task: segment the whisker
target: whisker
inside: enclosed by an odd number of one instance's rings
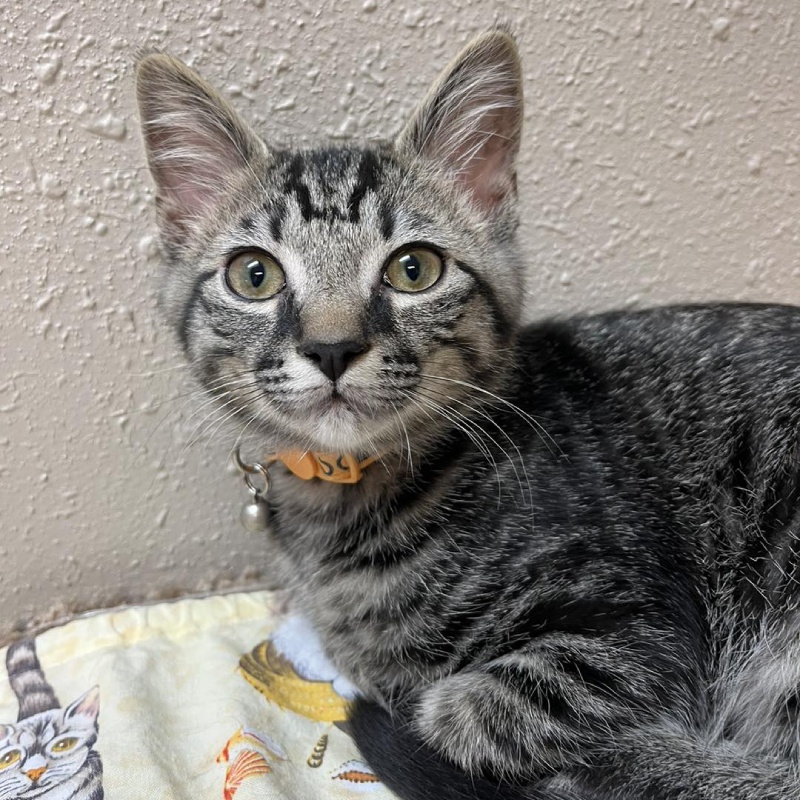
[[[142,445],[142,452],[144,452],[153,436],[158,432],[166,421],[178,415],[197,397],[206,397],[206,400],[193,410],[187,421],[191,420],[195,415],[211,404],[218,401],[222,397],[229,395],[229,391],[219,391],[223,387],[227,390],[236,388],[246,381],[242,378],[236,377],[216,386],[217,394],[209,397],[209,393],[201,388],[161,403],[154,408],[160,408],[174,400],[188,398],[178,409],[169,409],[153,428]]]
[[[228,407],[238,402],[243,403],[229,416],[233,416],[244,408],[247,400],[256,395],[259,391],[258,387],[253,387],[250,391],[234,395],[229,399],[217,407],[213,408],[212,412],[204,417],[193,429],[186,442],[182,448],[177,460],[179,461],[194,444],[199,441],[216,421],[206,424],[218,414],[222,413]],[[212,398],[212,402],[219,399],[220,398]],[[206,408],[210,403],[205,403]],[[226,419],[231,417],[227,416]]]
[[[427,397],[414,396],[409,394],[407,398],[425,412],[426,407],[436,412],[468,437],[487,461],[494,468],[498,490],[498,505],[502,500],[502,484],[497,463],[487,445],[476,432],[476,429],[489,438],[485,431],[463,415],[453,409],[449,409]],[[456,415],[460,420],[454,419],[452,415]],[[430,414],[425,414],[431,419]]]
[[[412,482],[415,476],[412,452],[411,443],[407,427],[394,403],[392,403],[392,407],[397,417],[401,432],[404,434],[405,438],[407,454],[408,454],[408,464],[407,466],[410,471]]]
[[[450,402],[454,402],[466,408],[472,413],[477,414],[491,424],[503,435],[515,452],[516,459],[512,457],[505,448],[499,445],[495,439],[489,437],[494,444],[506,458],[511,466],[524,499],[527,491],[527,501],[529,506],[533,506],[533,493],[526,467],[526,462],[518,446],[502,426],[487,413],[479,408],[475,408],[465,401],[428,387],[419,386],[417,390],[426,393],[432,393]],[[518,461],[522,471],[522,476],[517,466]],[[522,481],[524,475],[524,486]]]
[[[428,373],[420,373],[420,377],[456,384],[489,397],[506,407],[526,422],[539,434],[540,438],[550,452],[554,452],[550,445],[554,447],[563,456],[563,452],[556,442],[547,432],[542,424],[534,417],[508,400],[488,390],[469,382]]]

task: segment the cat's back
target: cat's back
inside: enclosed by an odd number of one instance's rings
[[[520,335],[520,368],[517,395],[521,405],[542,408],[559,402],[591,406],[598,410],[610,404],[635,413],[636,419],[655,414],[666,424],[679,426],[695,420],[728,414],[738,418],[746,412],[764,419],[796,404],[800,387],[800,307],[763,304],[718,304],[657,308],[632,312],[621,311],[532,324]]]
[[[775,552],[799,533],[795,510],[800,504],[800,308],[782,305],[721,304],[620,312],[542,323],[528,327],[520,337],[520,371],[514,402],[537,420],[557,444],[569,475],[565,485],[575,485],[574,472],[581,468],[581,487],[609,473],[637,499],[631,508],[654,508],[705,552],[704,560],[719,563],[720,558],[754,564],[773,564]],[[788,596],[771,575],[751,574],[747,580],[781,596]],[[776,571],[793,576],[800,566],[786,562]]]

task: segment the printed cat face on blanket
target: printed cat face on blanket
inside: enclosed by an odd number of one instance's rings
[[[25,799],[38,797],[55,798],[62,797],[54,790],[66,783],[81,771],[97,738],[97,720],[99,708],[99,692],[96,686],[64,709],[54,709],[41,712],[16,723],[0,725],[0,800]],[[64,798],[73,797],[71,790]]]
[[[0,724],[0,800],[103,800],[102,762],[95,748],[98,736],[99,688],[94,686],[69,705],[62,708],[39,663],[34,640],[22,640],[9,646],[6,652],[6,664],[9,682],[19,704],[18,722]]]

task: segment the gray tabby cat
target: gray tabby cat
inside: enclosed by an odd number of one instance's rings
[[[9,682],[19,703],[18,721],[14,724],[0,724],[0,800],[103,800],[102,765],[99,754],[93,749],[98,735],[99,691],[96,686],[65,708],[60,708],[58,701],[40,666],[33,641],[23,641],[11,645],[7,651],[6,660]]]
[[[579,798],[583,800],[795,800],[800,797],[800,620],[798,613],[800,491],[800,310],[752,305],[681,307],[520,325],[524,269],[516,245],[515,163],[522,118],[521,72],[514,41],[496,30],[476,39],[456,58],[393,142],[286,150],[263,142],[218,94],[178,60],[156,53],[138,64],[138,97],[168,269],[163,273],[163,306],[198,379],[223,408],[261,435],[265,454],[292,450],[333,451],[377,459],[352,486],[297,478],[278,463],[272,469],[273,546],[269,555],[297,606],[312,621],[334,663],[369,697],[354,708],[353,730],[364,755],[393,790],[406,798]]]

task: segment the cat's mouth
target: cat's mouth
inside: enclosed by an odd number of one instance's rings
[[[336,386],[304,393],[300,398],[296,398],[293,404],[293,410],[303,416],[317,417],[348,418],[352,420],[363,419],[374,419],[381,410],[365,391]]]
[[[341,419],[356,420],[374,416],[374,407],[352,393],[345,393],[334,387],[328,395],[312,400],[312,408],[314,413],[333,419]]]
[[[370,453],[381,443],[385,443],[392,438],[391,431],[397,428],[396,413],[379,400],[373,392],[361,388],[328,386],[283,399],[280,404],[283,428],[306,447],[322,450],[338,450]],[[273,410],[272,420],[276,421]]]

